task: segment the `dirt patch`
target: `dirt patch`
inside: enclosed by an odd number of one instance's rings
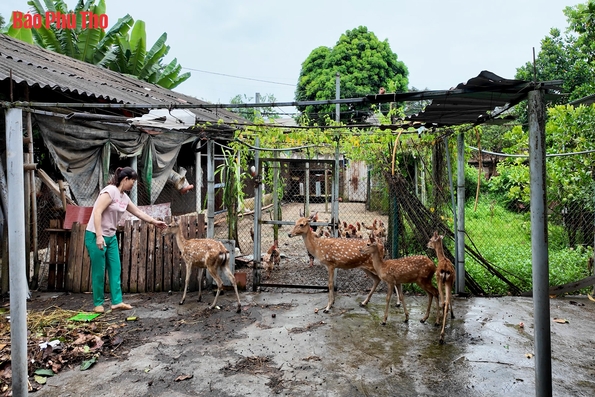
[[[226,377],[240,373],[255,375],[266,375],[269,380],[265,385],[271,388],[272,391],[277,394],[283,391],[283,374],[281,370],[273,365],[274,363],[270,357],[265,357],[254,356],[250,357],[244,357],[240,359],[234,364],[228,364],[220,370]]]

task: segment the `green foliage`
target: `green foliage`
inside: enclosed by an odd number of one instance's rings
[[[224,182],[222,189],[223,203],[227,210],[228,238],[238,242],[238,231],[237,227],[239,203],[243,202],[244,193],[242,189],[243,177],[241,169],[241,163],[238,158],[238,153],[223,149],[224,158],[224,162],[216,168],[215,175],[220,174],[220,180]]]
[[[497,194],[501,197],[503,204],[510,210],[518,210],[516,211],[528,210],[530,203],[530,173],[528,165],[519,159],[510,161],[502,161],[497,166],[498,176],[490,178],[489,187],[490,191]]]
[[[349,98],[358,97],[379,92],[380,87],[394,87],[394,92],[401,92],[406,91],[408,83],[408,71],[404,63],[398,60],[397,55],[391,51],[388,41],[379,41],[377,37],[365,27],[361,26],[355,29],[346,31],[333,48],[321,47],[314,49],[303,63],[299,78],[295,97],[296,101],[336,99],[336,73],[340,74],[341,83],[340,92],[341,98]],[[328,119],[334,119],[335,105],[324,105],[322,106],[301,106],[297,109],[304,113],[309,124],[329,125]],[[345,122],[352,121],[361,121],[362,117],[369,115],[370,109],[368,105],[354,105],[349,108],[344,104],[341,108],[341,120]]]
[[[564,9],[564,13],[569,23],[568,30],[574,32],[578,37],[576,41],[576,45],[582,53],[586,55],[589,62],[595,61],[595,0],[589,0],[585,3],[578,4],[573,7],[567,7]]]
[[[273,120],[279,118],[279,114],[274,108],[267,106],[268,107],[248,108],[230,108],[229,110],[239,115],[245,119],[254,122],[258,120]],[[248,97],[245,93],[244,95],[238,94],[230,100],[230,104],[245,104],[253,102],[254,98],[252,97]],[[260,97],[258,102],[269,103],[273,103],[277,101],[273,94],[267,94]]]
[[[45,0],[43,5],[40,0],[30,0],[26,2],[31,6],[33,12],[41,15],[43,24],[39,29],[15,29],[11,23],[9,28],[4,31],[11,36],[32,44],[34,43],[49,50],[89,63],[95,64],[118,72],[135,76],[140,79],[170,89],[174,88],[189,78],[191,73],[180,74],[181,67],[175,58],[167,64],[163,64],[163,58],[168,52],[170,47],[165,44],[167,33],[163,34],[147,53],[146,48],[146,38],[145,23],[139,20],[135,22],[129,14],[119,19],[109,30],[105,31],[98,27],[92,28],[82,26],[81,12],[91,12],[97,15],[107,14],[105,0],[99,0],[96,5],[96,0],[78,1],[73,11],[69,11],[66,4],[61,0]],[[77,14],[77,24],[75,29],[56,28],[52,23],[49,28],[45,27],[45,11],[55,11],[65,14]]]
[[[558,157],[549,157],[547,163],[548,187],[548,200],[568,205],[572,203],[579,204],[586,209],[593,211],[593,167],[592,154],[586,154]],[[567,106],[558,106],[548,110],[549,120],[546,126],[546,146],[548,152],[557,153],[561,151],[568,153],[572,152],[576,153],[595,150],[595,132],[593,128],[595,121],[595,105],[577,107]]]
[[[517,213],[509,211],[500,205],[498,197],[489,194],[481,196],[477,210],[473,209],[473,203],[467,203],[466,210],[465,228],[481,254],[488,262],[497,265],[498,269],[523,290],[530,290],[532,286],[531,239],[530,218],[528,213]],[[589,275],[586,264],[588,259],[592,254],[592,249],[588,247],[568,248],[568,238],[562,226],[550,223],[548,232],[549,240],[549,264],[550,286],[555,286],[579,280]],[[490,294],[505,295],[508,291],[507,285],[487,271],[484,266],[472,260],[466,260],[466,271]]]

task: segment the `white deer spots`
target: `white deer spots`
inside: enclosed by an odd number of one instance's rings
[[[328,284],[329,292],[329,300],[324,312],[328,312],[334,303],[334,268],[348,269],[361,268],[374,280],[374,284],[369,294],[361,305],[366,305],[376,288],[380,280],[376,275],[374,269],[370,255],[361,253],[359,249],[365,245],[365,240],[361,239],[318,238],[315,237],[310,227],[308,218],[302,217],[296,221],[294,228],[289,234],[289,237],[302,236],[307,250],[312,255],[328,268],[329,276]]]

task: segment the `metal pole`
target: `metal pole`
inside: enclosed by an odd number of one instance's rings
[[[310,189],[310,177],[309,162],[306,162],[305,165],[304,192],[305,198],[304,196],[305,207],[304,212],[304,216],[309,217],[310,215],[309,201]]]
[[[464,143],[464,132],[459,132],[457,139],[457,160],[458,164],[457,173],[457,200],[458,212],[457,216],[458,220],[457,237],[457,246],[456,250],[457,254],[456,275],[456,290],[458,294],[465,294],[465,166]]]
[[[138,205],[138,193],[137,184],[135,183],[132,188],[130,192],[130,199],[133,204]],[[136,171],[138,171],[138,158],[137,156],[133,156],[132,158],[131,156],[131,168],[132,168]],[[149,200],[152,204],[152,201],[150,197]]]
[[[25,271],[25,213],[24,204],[25,200],[23,187],[24,181],[22,109],[7,109],[6,114],[6,129],[7,185],[13,187],[8,192],[8,206],[11,210],[7,212],[8,234],[8,246],[10,261],[10,288],[11,342],[12,395],[16,397],[27,396],[28,390],[27,361],[27,321],[26,302],[28,289]]]
[[[215,191],[214,187],[215,183],[214,179],[215,165],[214,146],[214,142],[212,139],[208,139],[207,144],[207,238],[213,238],[214,234],[214,223],[215,201]]]
[[[333,177],[332,184],[332,189],[331,216],[333,225],[335,225],[333,228],[333,237],[338,237],[338,221],[339,187],[339,160],[340,154],[339,143],[339,139],[337,136],[336,143],[335,152]],[[340,99],[340,73],[336,72],[336,99]],[[336,106],[336,122],[340,124],[340,106],[337,102]]]
[[[260,225],[262,202],[262,182],[261,171],[259,156],[260,151],[257,148],[254,152],[254,165],[256,172],[255,178],[254,199],[254,222],[253,229],[254,233],[253,256],[253,291],[257,291],[257,286],[260,285],[260,271],[261,249],[261,223]],[[255,137],[255,147],[260,148],[260,141],[259,137]]]
[[[279,218],[279,213],[280,211],[278,194],[279,182],[279,170],[280,164],[277,160],[273,164],[273,220],[278,222]],[[278,235],[279,225],[275,223],[273,227],[274,242],[278,242]],[[279,156],[279,151],[273,152],[273,156],[276,160]]]
[[[333,236],[338,238],[338,224],[339,220],[338,216],[339,210],[339,159],[340,151],[339,147],[340,141],[338,135],[336,139],[335,158],[334,164],[335,168],[333,174],[333,186],[332,188],[334,193],[332,199],[331,211],[332,211],[331,217],[333,226]],[[340,99],[340,75],[337,71],[336,76],[336,99]],[[338,125],[340,122],[340,106],[337,102],[336,107],[336,121]],[[337,270],[335,267],[333,278],[333,283],[335,290],[338,286],[337,283]]]
[[[454,253],[455,259],[455,263],[458,263],[458,256],[456,247],[458,247],[458,236],[456,232],[458,229],[458,225],[456,213],[455,208],[455,203],[453,181],[453,177],[451,164],[450,153],[448,145],[448,140],[445,136],[444,141],[446,154],[449,182],[451,198],[451,210],[453,213],[454,226],[455,234],[454,232],[455,244],[455,248]]]
[[[202,194],[203,180],[201,158],[201,151],[196,151],[195,154],[195,167],[196,171],[195,191],[196,196],[195,205],[196,211],[198,214],[202,213]]]
[[[534,309],[535,377],[535,396],[540,397],[552,397],[551,350],[549,288],[549,272],[547,226],[546,175],[545,152],[545,96],[542,90],[529,91],[528,97],[529,131],[530,193],[531,229],[533,292]]]
[[[329,213],[328,204],[328,165],[325,161],[324,166],[324,197],[325,209],[325,213]]]

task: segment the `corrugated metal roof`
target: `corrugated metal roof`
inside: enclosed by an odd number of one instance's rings
[[[450,90],[442,91],[422,91],[403,93],[370,95],[365,98],[371,103],[414,101],[428,99],[432,100],[431,104],[418,114],[406,117],[405,120],[414,123],[420,123],[428,127],[452,126],[466,124],[477,124],[485,122],[509,109],[527,98],[529,92],[538,88],[546,89],[547,98],[555,94],[562,82],[558,81],[540,82],[536,83],[527,81],[505,79],[489,71],[483,71],[477,76],[467,81]]]
[[[38,87],[56,90],[76,96],[78,101],[84,101],[89,97],[94,103],[97,99],[109,102],[128,104],[163,104],[164,109],[173,104],[206,104],[207,102],[119,73],[94,65],[87,63],[35,46],[26,43],[0,33],[0,81],[9,80],[12,71],[12,79],[17,83],[24,83],[31,87]],[[220,119],[229,122],[240,119],[238,115],[224,109],[206,109],[194,108],[190,110],[197,116],[197,121],[208,121],[215,122]]]

